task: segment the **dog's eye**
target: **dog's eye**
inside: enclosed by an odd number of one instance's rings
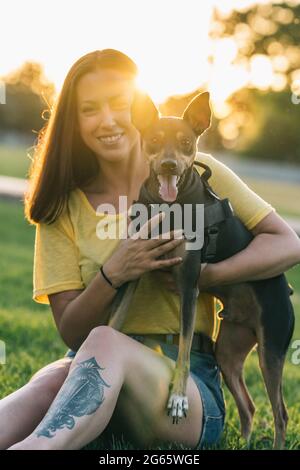
[[[151,140],[151,144],[154,144],[155,145],[160,143],[161,141],[159,137],[155,136],[156,137],[152,137]]]
[[[189,146],[191,144],[191,140],[187,138],[186,139],[182,139],[181,142],[182,145],[185,146]]]

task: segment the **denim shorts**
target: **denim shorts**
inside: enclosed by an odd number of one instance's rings
[[[225,417],[225,404],[223,391],[221,385],[221,375],[219,366],[217,364],[213,355],[192,350],[190,358],[190,374],[197,386],[202,400],[203,411],[202,432],[199,440],[196,446],[193,450],[199,450],[209,446],[216,445],[219,441],[223,432]],[[162,341],[155,341],[152,346],[159,345],[163,354],[176,361],[178,352],[178,345],[174,344],[168,344]],[[127,335],[143,343],[142,337],[138,335],[130,334]],[[76,351],[69,350],[66,354],[67,357],[75,358]]]

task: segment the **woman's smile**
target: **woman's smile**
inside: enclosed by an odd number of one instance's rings
[[[123,141],[124,133],[122,132],[123,133],[119,133],[104,135],[97,138],[100,143],[106,145],[104,146],[110,147],[114,146],[122,145]]]

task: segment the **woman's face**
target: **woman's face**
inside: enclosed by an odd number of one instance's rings
[[[134,82],[123,74],[113,70],[104,70],[98,69],[94,71],[86,74],[78,81],[76,92],[77,96],[77,108],[79,128],[81,136],[84,142],[95,154],[108,161],[119,161],[129,156],[130,152],[137,143],[139,138],[138,132],[131,122],[130,109],[134,91]]]

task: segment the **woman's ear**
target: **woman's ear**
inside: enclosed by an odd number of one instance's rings
[[[182,116],[183,119],[187,121],[198,137],[210,126],[211,118],[211,112],[209,102],[209,92],[205,92],[200,94],[196,95],[186,108]]]
[[[136,89],[131,107],[131,119],[133,124],[141,134],[142,134],[159,119],[159,112],[155,105],[151,99],[147,94],[137,90]]]

